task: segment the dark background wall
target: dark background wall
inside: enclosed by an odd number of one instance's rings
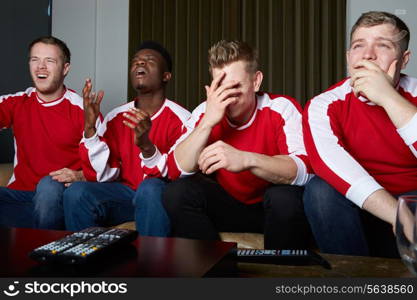
[[[211,80],[208,72],[207,53],[210,46],[221,39],[236,39],[245,41],[258,49],[260,60],[260,67],[264,74],[262,90],[294,97],[304,105],[308,100],[345,76],[346,0],[151,0],[130,0],[129,39],[129,57],[132,57],[140,41],[151,39],[159,41],[170,51],[174,62],[173,77],[168,86],[168,97],[179,102],[190,110],[196,107],[205,97],[204,85],[209,84]],[[129,99],[133,97],[135,92],[130,88]]]
[[[0,35],[3,41],[0,48],[0,56],[2,59],[2,73],[0,81],[0,95],[5,95],[21,91],[32,85],[28,69],[28,53],[27,48],[29,43],[38,36],[49,35],[51,31],[50,24],[50,17],[48,11],[51,0],[37,0],[33,1],[23,0],[0,0],[0,18],[1,22],[0,31]],[[14,153],[12,133],[11,129],[5,129],[0,131],[0,163],[12,162]]]

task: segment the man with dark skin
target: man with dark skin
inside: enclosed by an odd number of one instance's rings
[[[100,113],[100,104],[104,95],[103,90],[93,94],[91,80],[87,79],[83,92],[85,112],[85,128],[82,153],[83,169],[87,180],[97,182],[76,182],[64,194],[65,221],[68,229],[75,230],[97,225],[113,225],[136,219],[138,231],[143,235],[166,235],[166,232],[153,232],[153,227],[169,231],[169,221],[163,209],[154,209],[154,206],[161,206],[161,200],[157,196],[166,182],[159,178],[151,178],[144,181],[143,185],[138,189],[144,178],[153,176],[156,168],[163,168],[159,162],[166,158],[169,150],[183,131],[183,123],[189,118],[189,112],[165,97],[165,87],[171,76],[172,63],[168,52],[156,42],[148,41],[141,45],[131,61],[130,74],[131,83],[137,92],[137,97],[132,101],[116,108],[107,115],[98,130],[94,125]],[[148,194],[156,196],[150,198]],[[159,226],[162,221],[165,225]]]

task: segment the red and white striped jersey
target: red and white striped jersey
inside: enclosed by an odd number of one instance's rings
[[[303,185],[309,181],[311,174],[302,136],[302,117],[300,105],[293,99],[286,96],[263,93],[257,93],[257,106],[250,120],[245,124],[239,127],[230,123],[226,117],[212,129],[207,145],[220,140],[240,150],[272,156],[277,155],[289,155],[297,165],[298,170],[297,175],[292,184],[297,185]],[[224,169],[220,169],[215,174],[216,180],[226,191],[236,199],[246,204],[261,202],[266,188],[272,184],[247,171],[236,173],[230,172]],[[178,144],[187,137],[198,124],[204,115],[206,108],[206,101],[193,110],[192,116],[187,123],[187,132],[175,143]],[[168,170],[170,178],[175,178],[190,175],[179,168],[172,151],[168,158]]]
[[[157,149],[156,153],[151,158],[143,159],[140,149],[134,142],[134,131],[122,123],[124,119],[123,114],[131,108],[135,107],[135,100],[116,108],[108,113],[96,134],[92,138],[83,138],[81,155],[83,162],[83,170],[87,180],[102,182],[115,181],[117,180],[135,190],[146,176],[152,177],[156,176],[161,177],[165,177],[167,173],[164,162],[170,149],[185,130],[184,124],[191,114],[188,111],[170,100],[166,99],[161,107],[156,113],[151,116],[152,126],[149,135],[149,137]]]
[[[65,167],[75,170],[81,170],[81,162],[79,154],[79,144],[83,135],[84,124],[83,99],[72,90],[66,89],[64,93],[60,98],[50,102],[45,102],[38,97],[35,88],[28,88],[26,91],[0,97],[0,128],[13,127],[15,148],[14,167],[13,174],[7,187],[18,190],[34,190],[39,180],[51,172]]]
[[[316,174],[328,182],[349,199],[361,207],[368,196],[382,187],[394,195],[417,189],[417,160],[416,156],[417,136],[417,114],[404,128],[396,129],[394,125],[383,108],[374,104],[363,97],[356,97],[353,93],[349,77],[311,100],[305,108],[303,119],[305,144],[313,168]],[[417,106],[417,80],[402,74],[398,87],[399,93],[410,102]]]

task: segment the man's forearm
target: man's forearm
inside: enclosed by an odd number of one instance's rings
[[[291,184],[297,176],[297,166],[293,159],[286,155],[269,156],[261,154],[249,152],[246,152],[246,158],[248,169],[255,175],[269,182],[276,184]]]
[[[379,218],[386,222],[390,223],[392,225],[396,224],[395,223],[397,204],[397,200],[389,193],[385,189],[380,189],[371,194],[364,202],[362,208]]]
[[[184,171],[190,173],[196,171],[198,168],[198,159],[202,151],[206,145],[210,134],[212,129],[209,125],[208,127],[204,122],[201,122],[191,133],[187,138],[178,145],[174,151],[174,155],[177,162],[180,168]]]
[[[396,128],[400,128],[407,124],[417,112],[417,107],[404,98],[400,94],[396,94],[389,98],[383,106],[389,117],[395,126]]]

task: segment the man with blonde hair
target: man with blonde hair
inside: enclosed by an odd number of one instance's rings
[[[309,229],[303,211],[302,200],[303,186],[310,178],[309,166],[302,138],[301,115],[300,105],[291,97],[258,92],[264,75],[258,69],[257,53],[247,43],[236,41],[226,41],[222,40],[209,49],[209,60],[210,70],[213,80],[210,86],[206,86],[207,100],[195,109],[187,125],[187,132],[178,140],[168,168],[171,177],[179,177],[188,176],[200,171],[201,173],[172,182],[167,187],[164,197],[164,205],[171,220],[173,236],[189,238],[214,240],[219,238],[219,231],[246,232],[260,232],[265,234],[265,248],[305,248],[309,241]]]
[[[72,90],[67,88],[64,84],[64,80],[70,69],[70,51],[65,43],[59,39],[51,36],[45,36],[33,40],[29,46],[29,70],[34,86],[16,94],[0,96],[0,128],[13,128],[15,144],[15,153],[13,174],[7,187],[0,187],[0,226],[13,227],[33,227],[53,229],[64,229],[64,216],[62,202],[65,187],[77,180],[83,180],[83,174],[81,170],[81,159],[79,155],[79,144],[82,138],[84,123],[84,116],[82,98]]]
[[[352,28],[350,47],[347,52],[347,62],[350,78],[345,79],[311,100],[304,112],[304,134],[306,146],[313,169],[318,176],[314,177],[307,186],[304,197],[305,209],[316,240],[322,252],[356,255],[391,256],[398,256],[392,229],[395,224],[397,201],[395,197],[399,195],[417,191],[417,153],[416,149],[417,133],[417,80],[401,73],[409,61],[410,53],[408,49],[409,30],[406,24],[396,16],[385,12],[369,12],[363,14]]]

